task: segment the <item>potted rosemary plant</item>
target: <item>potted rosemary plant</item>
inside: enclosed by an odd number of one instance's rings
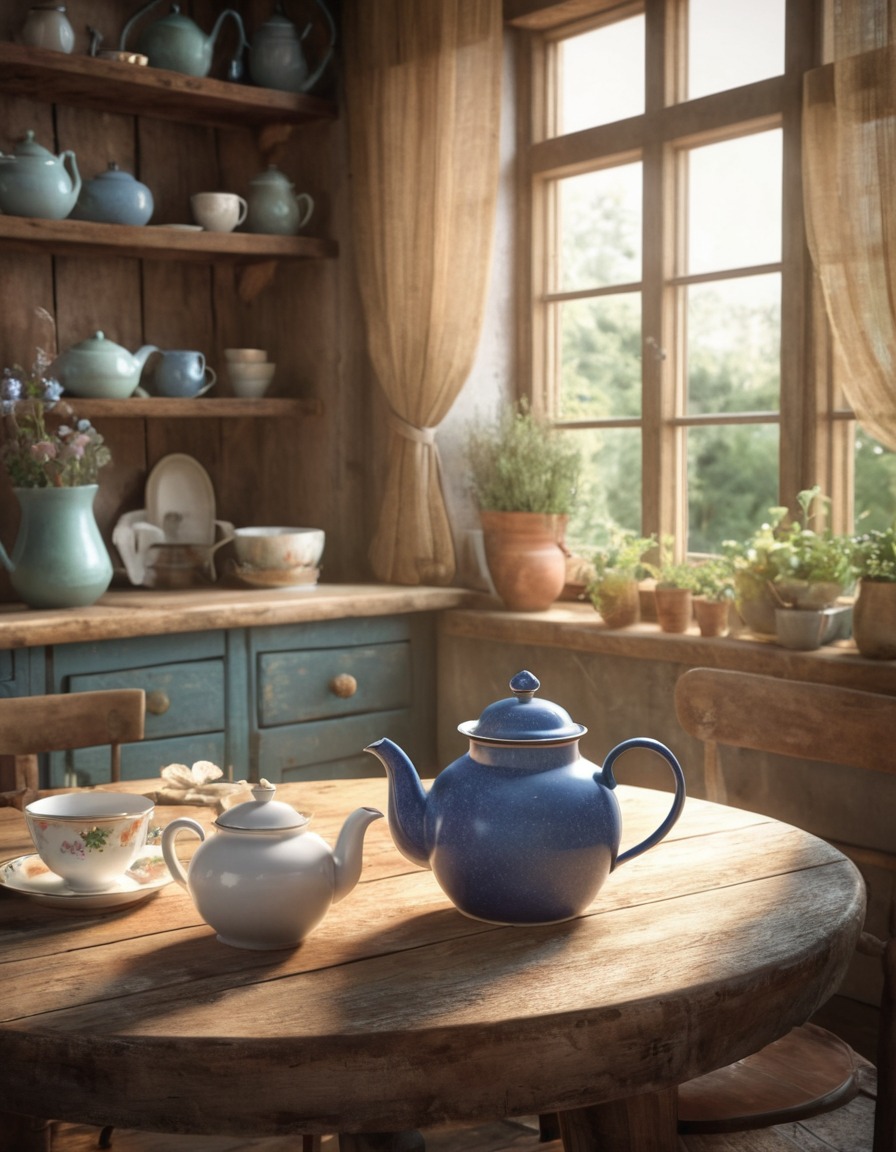
[[[473,425],[469,430],[466,453],[472,493],[480,512],[487,564],[495,588],[508,610],[542,611],[559,597],[566,580],[566,558],[563,546],[566,524],[575,500],[581,462],[579,450],[547,422],[533,414],[525,400],[504,410],[492,426]]]

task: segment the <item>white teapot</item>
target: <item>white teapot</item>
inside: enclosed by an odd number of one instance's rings
[[[359,808],[347,817],[333,850],[316,834],[307,830],[309,819],[287,804],[274,800],[275,788],[264,780],[252,788],[253,799],[227,810],[215,820],[216,834],[207,840],[202,825],[187,816],[173,820],[162,834],[162,853],[172,877],[187,889],[203,919],[216,931],[219,941],[238,948],[269,950],[296,947],[324,917],[331,904],[343,899],[360,879],[364,833],[369,824],[384,814],[373,808]],[[175,839],[184,830],[192,831],[204,841],[195,852],[186,874],[175,853]]]

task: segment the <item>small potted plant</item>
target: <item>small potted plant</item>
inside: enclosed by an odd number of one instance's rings
[[[714,556],[694,565],[695,584],[693,602],[694,615],[702,636],[724,636],[728,630],[729,609],[734,600],[734,579],[733,566],[729,558],[724,556]]]
[[[586,589],[586,594],[609,628],[618,629],[637,623],[640,618],[639,581],[649,574],[649,568],[643,557],[656,545],[655,536],[645,537],[617,529],[612,529],[606,546],[594,553],[592,559],[594,574]]]
[[[853,637],[861,655],[873,659],[896,659],[896,526],[880,530],[871,530],[854,538],[852,560],[854,569],[859,579],[858,594],[853,610]]]
[[[659,565],[648,565],[649,570],[655,578],[655,597],[657,620],[662,631],[669,633],[683,633],[689,628],[693,615],[693,595],[697,588],[695,567],[686,561],[662,559]],[[673,541],[669,538],[664,538],[661,556],[666,557],[672,555]]]
[[[799,492],[797,498],[802,514],[801,520],[786,524],[779,522],[775,532],[776,542],[769,557],[773,569],[772,590],[783,606],[801,609],[821,610],[832,606],[854,580],[853,558],[853,543],[850,537],[834,533],[830,529],[816,530],[810,525],[816,514],[813,510],[816,506],[830,506],[830,500],[821,494],[820,486]]]
[[[480,511],[487,564],[496,590],[508,609],[524,611],[544,610],[559,597],[566,581],[566,558],[563,546],[566,524],[574,505],[581,464],[580,452],[561,432],[531,412],[527,403],[523,401],[505,410],[491,427],[474,426],[469,430],[466,453],[472,493]]]
[[[61,399],[62,387],[48,373],[49,358],[40,352],[30,374],[18,366],[5,370],[0,386],[0,410],[4,419],[4,436],[0,454],[21,510],[20,536],[12,561],[0,544],[0,562],[9,571],[11,583],[24,602],[33,608],[62,608],[88,605],[100,597],[111,582],[113,567],[93,515],[99,470],[112,460],[104,440],[88,420],[78,420],[69,405]]]
[[[830,529],[816,530],[810,526],[816,504],[830,504],[817,485],[799,493],[797,499],[802,512],[802,520],[790,522],[786,507],[774,507],[769,510],[771,521],[762,524],[747,542],[723,542],[723,553],[733,564],[736,607],[751,631],[763,635],[776,635],[776,609],[788,608],[821,610],[830,607],[851,584],[854,577],[851,559],[852,547],[850,537],[833,533]]]

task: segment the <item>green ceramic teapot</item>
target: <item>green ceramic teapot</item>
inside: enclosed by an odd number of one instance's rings
[[[205,77],[210,73],[216,40],[225,19],[231,17],[237,22],[240,43],[237,56],[230,62],[228,76],[230,80],[239,80],[243,74],[242,51],[247,42],[240,14],[232,9],[225,9],[218,17],[210,34],[206,35],[193,20],[181,14],[180,5],[174,3],[168,15],[152,23],[139,37],[136,51],[148,57],[149,65],[197,77]],[[124,26],[119,43],[119,50],[126,50],[126,42],[131,29],[138,20],[158,4],[161,0],[150,0]]]
[[[35,133],[29,129],[12,154],[0,154],[0,211],[9,215],[58,220],[66,218],[74,207],[81,189],[81,180],[74,151],[66,151],[57,156],[35,141]],[[68,160],[71,174],[64,167]]]
[[[95,335],[68,349],[57,358],[50,370],[68,392],[75,396],[85,398],[124,399],[130,397],[138,387],[143,368],[150,354],[159,350],[153,345],[146,345],[133,354],[120,345],[106,339],[102,331],[97,331]]]

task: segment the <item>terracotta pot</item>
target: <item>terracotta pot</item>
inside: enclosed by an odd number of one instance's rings
[[[694,597],[693,602],[693,610],[701,635],[705,637],[718,637],[725,636],[729,629],[729,600],[711,600],[704,597]]]
[[[662,631],[669,633],[682,633],[687,631],[693,617],[692,592],[686,589],[657,586],[655,590],[658,623]]]
[[[567,520],[566,516],[519,512],[481,512],[486,560],[494,587],[508,609],[515,611],[541,611],[547,608],[559,598],[566,581],[566,558],[562,546]]]
[[[859,584],[858,596],[854,606],[852,626],[855,643],[861,655],[871,659],[896,659],[896,583],[862,579]]]
[[[629,576],[609,571],[601,581],[593,595],[593,601],[605,624],[612,629],[620,629],[637,623],[640,618],[640,596],[638,582]]]

